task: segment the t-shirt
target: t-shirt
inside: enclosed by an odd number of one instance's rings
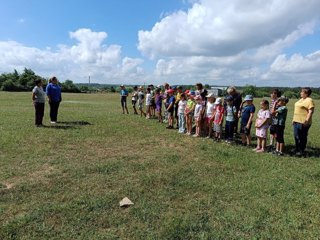
[[[187,103],[187,101],[185,100],[180,100],[178,104],[178,114],[183,114],[185,110]]]
[[[304,99],[302,98],[298,101],[295,103],[294,110],[293,121],[299,123],[304,123],[307,117],[308,113],[308,112],[310,109],[315,107],[314,103],[312,99],[308,97]]]
[[[213,111],[215,107],[215,104],[213,103],[207,102],[206,109],[206,115],[209,119],[210,118],[213,116]]]
[[[247,125],[248,121],[249,121],[250,115],[251,113],[255,113],[255,106],[253,105],[247,105],[242,108],[241,123],[243,125]]]
[[[214,124],[220,124],[221,120],[222,121],[224,114],[224,107],[221,105],[217,105],[216,104],[215,109]]]
[[[225,111],[226,117],[226,121],[231,122],[235,121],[235,115],[237,112],[237,110],[235,106],[233,106],[227,105]]]
[[[121,97],[125,97],[128,96],[128,90],[124,89],[121,89],[120,92]]]
[[[166,107],[168,108],[170,105],[171,103],[172,105],[170,109],[174,107],[175,99],[175,97],[173,96],[169,96],[169,98],[168,98]]]
[[[270,112],[272,111],[274,106],[276,103],[277,99],[271,99],[271,104],[270,102],[269,108]],[[271,117],[272,121],[272,125],[277,125],[277,121],[276,116],[272,115]],[[278,105],[276,105],[274,109],[276,110],[278,109]]]
[[[187,104],[187,108],[190,110],[192,110],[196,104],[196,102],[194,100],[188,99]]]
[[[275,117],[274,118],[276,121],[276,125],[283,126],[285,126],[286,118],[287,118],[287,114],[288,110],[286,106],[283,106],[279,107],[276,111],[277,113]]]
[[[163,95],[161,94],[156,94],[155,96],[155,100],[156,106],[162,106]]]
[[[60,102],[61,100],[61,89],[59,85],[51,83],[49,83],[46,88],[46,93],[48,97],[50,97],[53,102]]]
[[[268,119],[270,119],[271,115],[271,114],[269,110],[265,110],[261,109],[258,111],[257,118],[257,122],[259,126],[264,120]],[[269,128],[269,124],[268,120],[267,120],[265,124],[260,128],[263,128],[265,129]]]
[[[143,91],[139,91],[138,93],[138,97],[139,103],[143,103],[144,97],[144,92]]]
[[[195,107],[194,116],[196,118],[198,118],[200,115],[200,113],[203,107],[202,102],[201,104],[197,103]]]
[[[149,106],[151,105],[152,96],[151,93],[147,93],[146,96],[146,105]]]
[[[135,90],[132,94],[132,101],[137,101],[138,96],[138,92],[136,91]]]
[[[43,89],[42,87],[36,86],[35,86],[32,91],[35,95],[35,99],[34,102],[41,103],[45,103],[45,98],[46,94]]]

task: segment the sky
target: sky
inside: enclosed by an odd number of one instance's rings
[[[55,75],[62,82],[68,79],[76,83],[87,83],[90,75],[91,83],[112,84],[162,84],[166,82],[173,84],[193,84],[200,82],[205,84],[226,86],[231,85],[240,86],[247,85],[285,87],[301,86],[320,87],[320,0],[208,0],[84,0],[80,1],[70,0],[0,0],[0,73],[10,73],[15,69],[22,73],[24,68],[30,68],[37,74],[47,78]]]

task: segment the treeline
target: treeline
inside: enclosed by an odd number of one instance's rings
[[[30,69],[25,68],[21,74],[16,69],[11,73],[4,73],[0,75],[0,90],[5,91],[30,91],[33,89],[35,80],[40,79],[44,82],[44,87],[46,87],[48,80],[42,77],[35,74],[35,72]],[[84,92],[82,93],[95,92],[119,92],[120,90],[119,85],[96,84],[97,83],[89,84],[74,84],[72,80],[65,80],[64,82],[60,82],[61,87],[63,92],[68,92],[77,93]],[[257,87],[253,85],[246,85],[237,87],[240,93],[244,96],[249,94],[259,98],[264,97],[270,97],[270,93],[274,87]],[[289,98],[300,98],[300,92],[301,88],[279,87],[283,94]],[[312,98],[316,99],[320,99],[320,88],[312,88]],[[195,85],[183,85],[183,89],[191,89],[195,90]],[[134,85],[125,86],[130,93],[134,90],[133,89]],[[207,83],[203,86],[207,89],[211,88]],[[221,94],[223,97],[227,94],[225,89]]]
[[[48,82],[48,80],[42,77],[37,75],[30,69],[25,68],[21,74],[16,70],[15,69],[13,73],[4,73],[0,75],[0,90],[5,91],[12,91],[16,92],[27,91],[31,91],[35,85],[34,82],[36,80],[42,80],[44,84],[44,88],[45,88]],[[71,92],[78,93],[82,91],[70,80],[67,80],[61,83],[60,83],[62,91],[65,92]]]

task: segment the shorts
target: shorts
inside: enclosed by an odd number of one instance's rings
[[[251,123],[249,127],[250,128],[246,128],[246,124],[241,124],[240,131],[241,134],[244,134],[248,136],[250,135],[251,125]]]
[[[270,128],[270,133],[271,135],[275,135],[276,133],[276,131],[277,125],[271,125]]]
[[[132,105],[135,106],[137,102],[136,100],[132,100]]]
[[[162,107],[161,105],[156,105],[156,112],[161,113]]]
[[[222,127],[222,126],[218,124],[214,124],[213,128],[214,132],[219,133],[221,133]]]
[[[284,143],[284,132],[285,126],[275,125],[275,132],[276,130],[275,135],[276,141],[279,143]]]
[[[142,110],[143,108],[143,102],[139,102],[138,105],[139,110]]]

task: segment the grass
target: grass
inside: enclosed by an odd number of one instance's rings
[[[250,149],[237,146],[230,146],[205,139],[197,139],[180,135],[176,131],[168,130],[156,121],[140,118],[134,115],[122,115],[118,95],[106,94],[64,94],[59,113],[59,119],[62,123],[55,127],[49,124],[47,104],[45,118],[46,128],[35,128],[33,124],[34,110],[32,106],[29,93],[12,93],[0,92],[0,134],[0,239],[317,239],[320,234],[320,207],[319,120],[320,116],[317,110],[310,130],[308,148],[311,156],[307,158],[277,157],[270,154],[254,154]],[[292,130],[289,124],[292,117],[294,99],[289,105],[286,133],[286,142],[290,148],[293,144]],[[119,201],[126,196],[134,202],[134,206],[123,210],[119,206]]]

